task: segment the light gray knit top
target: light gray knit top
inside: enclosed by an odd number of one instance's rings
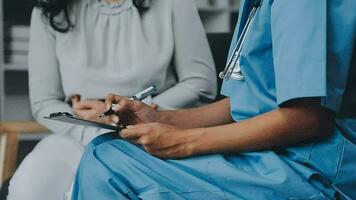
[[[71,107],[64,101],[74,94],[81,94],[83,98],[95,99],[104,98],[107,94],[112,93],[129,96],[149,86],[153,85],[157,87],[159,93],[153,97],[153,102],[166,109],[184,108],[202,104],[213,99],[216,94],[216,74],[211,54],[201,22],[193,0],[153,0],[149,9],[141,14],[133,4],[131,0],[125,0],[120,3],[110,4],[103,0],[80,0],[72,8],[71,17],[74,27],[67,33],[60,33],[53,30],[37,8],[32,12],[29,61],[29,80],[31,105],[35,118],[53,131],[64,133],[74,129],[83,132],[85,128],[70,126],[42,120],[52,112],[72,112]]]

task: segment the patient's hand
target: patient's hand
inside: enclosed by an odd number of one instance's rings
[[[73,110],[74,114],[80,118],[87,120],[96,121],[102,121],[98,119],[98,116],[102,113],[106,111],[104,102],[97,100],[81,100],[81,101],[76,98],[74,98],[73,100],[72,98]]]

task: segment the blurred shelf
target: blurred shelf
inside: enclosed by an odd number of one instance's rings
[[[216,33],[231,32],[232,30],[231,24],[233,15],[238,12],[238,6],[240,2],[240,0],[195,0],[198,9],[203,23],[207,33]]]
[[[2,120],[12,121],[21,120],[31,120],[33,119],[30,107],[30,103],[28,95],[6,95],[5,100],[5,105],[4,115]]]
[[[12,64],[4,63],[3,65],[3,69],[7,71],[27,71],[28,69],[28,65],[24,63],[22,64],[23,63],[16,64]]]

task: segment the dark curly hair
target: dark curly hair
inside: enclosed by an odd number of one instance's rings
[[[70,18],[70,6],[77,1],[81,1],[79,0],[36,0],[35,5],[37,7],[41,9],[43,13],[44,16],[48,19],[49,23],[53,29],[59,32],[64,33],[68,32],[74,25],[71,21]],[[149,2],[152,0],[133,0],[134,5],[136,6],[140,13],[141,13],[148,9],[149,7]],[[64,17],[64,21],[56,20],[56,17],[62,13]]]

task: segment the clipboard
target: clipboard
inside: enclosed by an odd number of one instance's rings
[[[54,113],[51,113],[49,117],[44,117],[45,119],[63,122],[65,123],[69,123],[82,126],[90,127],[94,127],[106,129],[116,131],[120,131],[124,129],[124,127],[119,127],[106,124],[93,121],[86,120],[78,118],[74,116],[69,113],[65,112],[58,112]]]

